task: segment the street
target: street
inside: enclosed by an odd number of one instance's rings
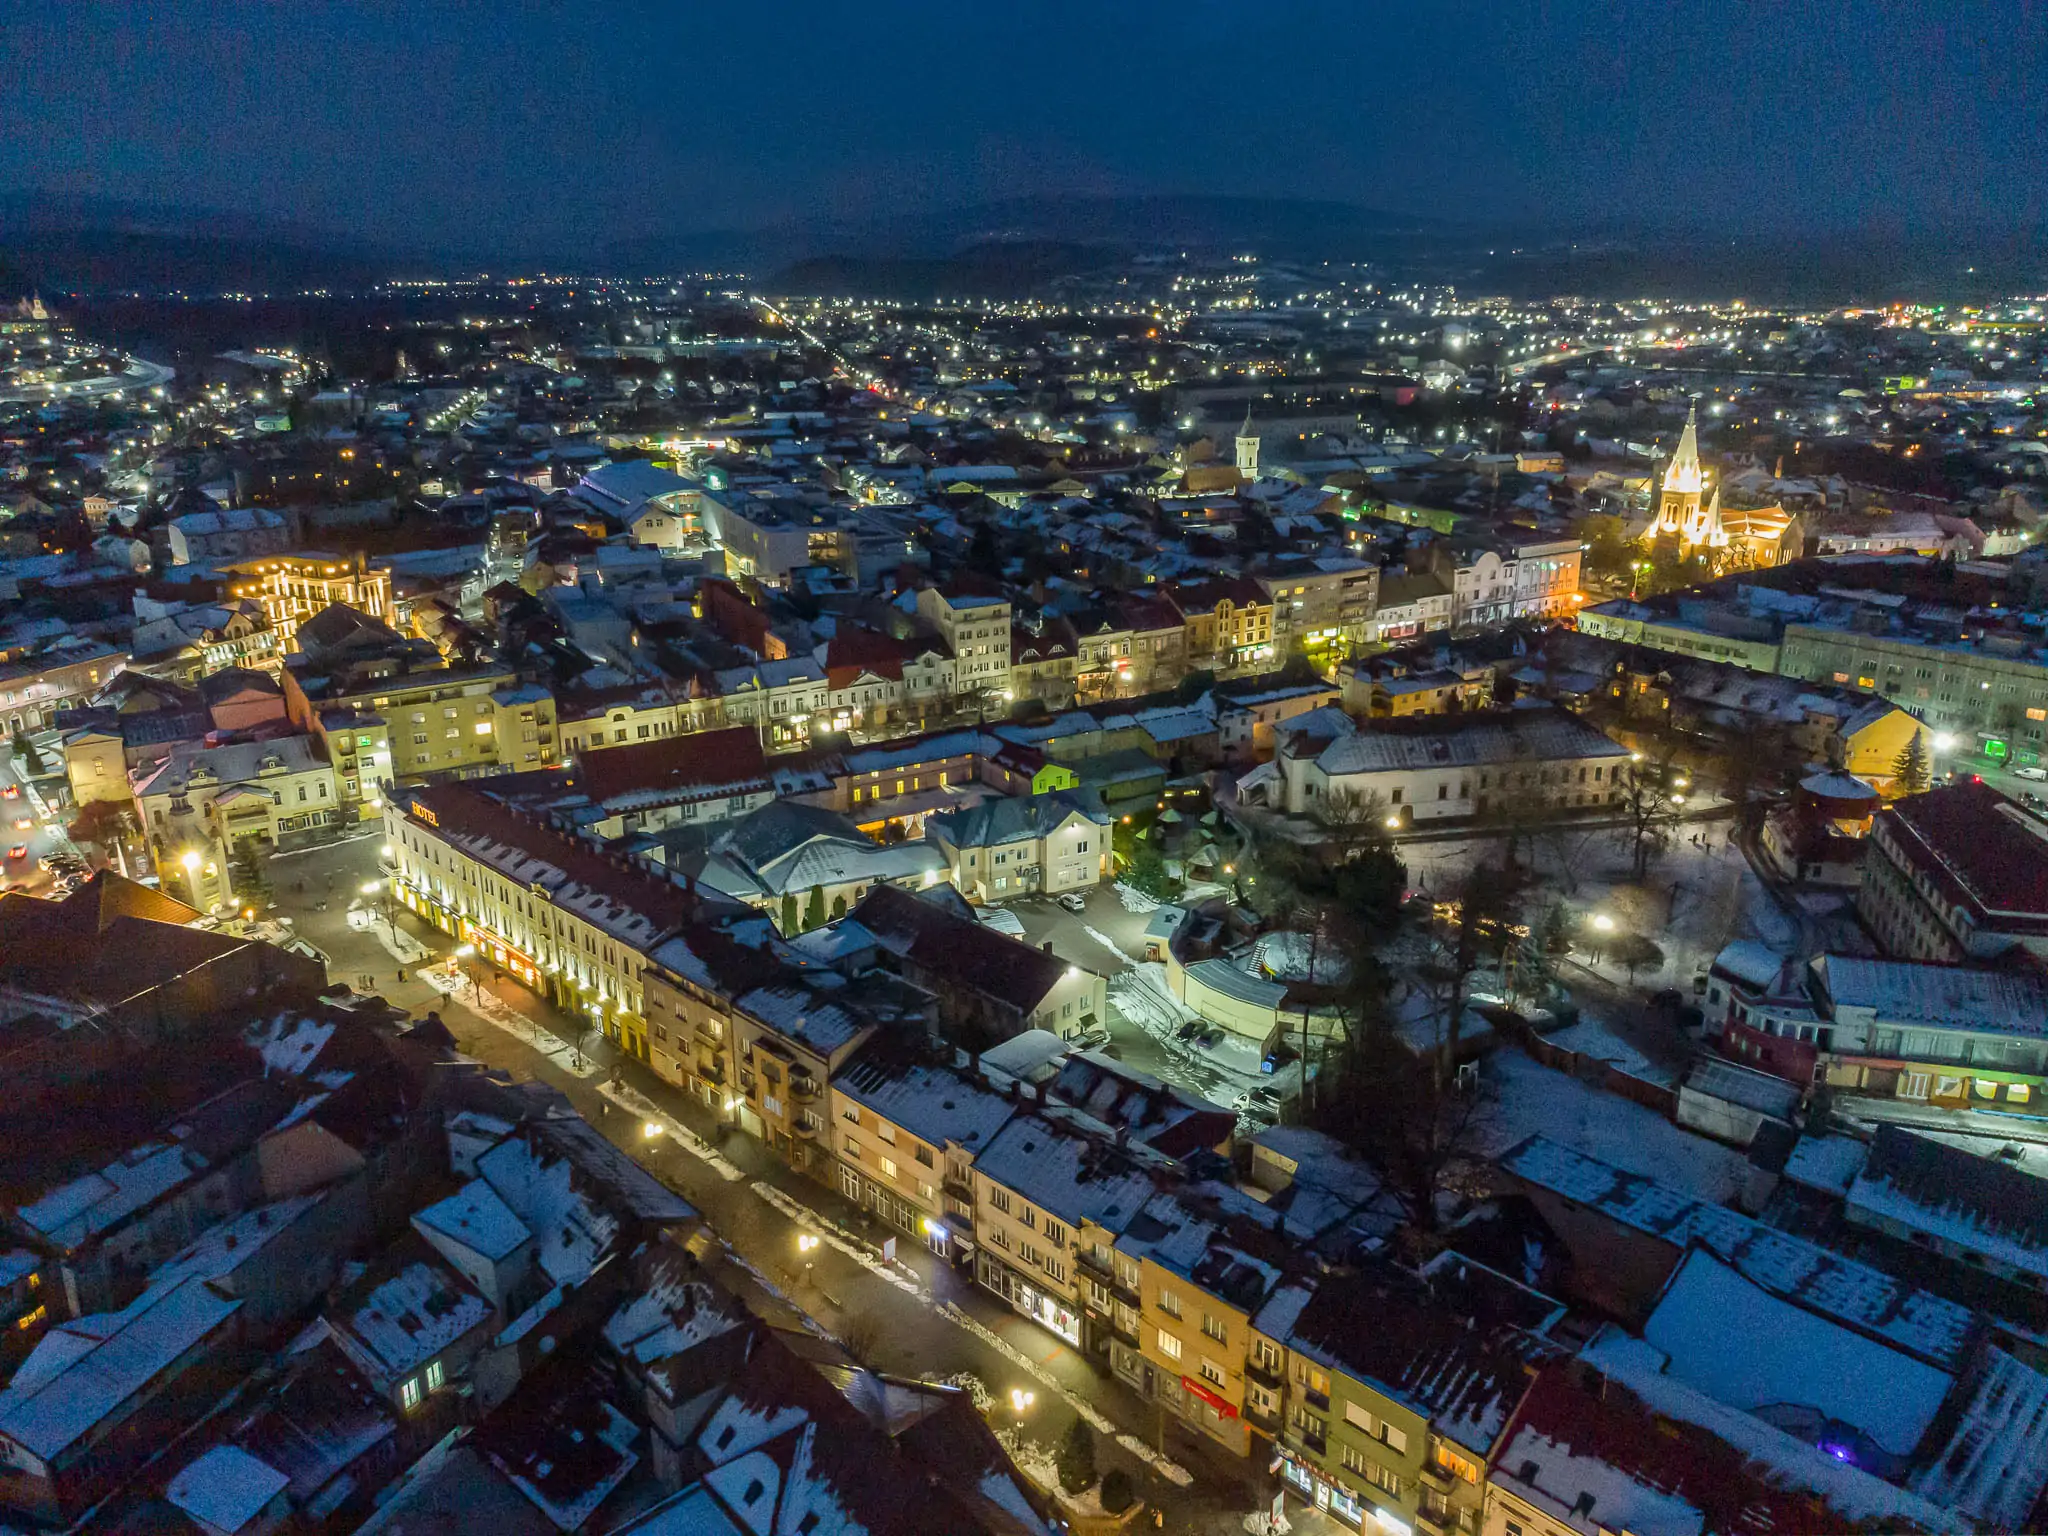
[[[330,977],[348,983],[369,975],[380,994],[416,1015],[437,1009],[465,1055],[558,1089],[613,1141],[698,1207],[731,1256],[749,1303],[771,1317],[802,1318],[862,1352],[877,1370],[925,1379],[977,1383],[1001,1405],[1020,1387],[1035,1394],[1023,1426],[1024,1439],[1050,1448],[1077,1413],[1097,1428],[1100,1466],[1125,1465],[1144,1499],[1165,1512],[1167,1531],[1219,1536],[1242,1531],[1242,1518],[1272,1496],[1260,1454],[1241,1460],[1186,1429],[924,1249],[778,1161],[744,1133],[720,1128],[711,1116],[635,1062],[617,1060],[607,1042],[583,1043],[592,1063],[575,1071],[575,1024],[537,997],[483,968],[457,986],[447,996],[421,978],[418,964],[402,964],[390,947],[393,928],[443,959],[454,943],[401,908],[360,928],[348,922],[349,896],[378,876],[379,834],[346,843],[274,858],[270,871],[280,915],[330,956]],[[514,1019],[550,1030],[562,1044],[537,1050],[506,1027]],[[1085,920],[1042,903],[1067,922],[1095,922],[1095,902]],[[892,1235],[899,1242],[896,1259],[884,1259],[880,1244]],[[806,1233],[823,1239],[806,1253],[796,1240]],[[1013,1427],[1009,1412],[992,1417],[998,1430]],[[1095,901],[1118,907],[1113,891],[1103,891]]]

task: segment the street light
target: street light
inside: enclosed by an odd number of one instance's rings
[[[464,974],[471,984],[473,1001],[480,1000],[480,984],[475,973],[467,963],[477,953],[474,945],[465,943],[457,947],[454,953]]]
[[[797,1241],[799,1252],[805,1256],[803,1266],[805,1284],[809,1283],[814,1262],[808,1256],[821,1244],[821,1238],[811,1234],[799,1234]]]
[[[389,894],[383,881],[371,880],[360,887],[361,893],[364,897],[377,898],[389,930],[394,948],[396,943],[395,920],[391,910]]]
[[[1591,920],[1595,929],[1603,933],[1612,932],[1615,927],[1614,919],[1606,913],[1596,913]]]
[[[1023,1427],[1024,1416],[1035,1402],[1035,1393],[1021,1388],[1012,1388],[1010,1395],[1011,1404],[1020,1432]]]

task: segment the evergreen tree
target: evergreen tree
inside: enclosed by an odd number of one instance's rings
[[[799,918],[799,907],[794,891],[787,891],[782,899],[781,908],[780,931],[785,936],[795,935]]]
[[[1055,1464],[1061,1488],[1070,1495],[1078,1495],[1093,1485],[1096,1479],[1094,1434],[1084,1420],[1076,1416],[1055,1451]]]
[[[838,920],[844,917],[848,910],[848,902],[843,892],[834,896],[832,903],[831,914],[833,920]]]
[[[31,777],[40,776],[44,771],[44,763],[32,739],[23,728],[17,727],[13,739],[13,751],[15,759],[25,774]]]
[[[823,926],[827,919],[825,899],[821,886],[814,886],[811,890],[805,908],[802,928],[807,932]]]
[[[1930,786],[1931,772],[1924,730],[1916,730],[1893,764],[1897,788],[1902,795],[1912,795],[1926,792]]]

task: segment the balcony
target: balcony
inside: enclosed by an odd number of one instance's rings
[[[722,1048],[724,1042],[722,1034],[709,1026],[706,1022],[699,1021],[694,1024],[694,1033],[697,1039],[714,1048]]]
[[[1277,1410],[1261,1408],[1248,1399],[1241,1412],[1246,1424],[1271,1436],[1276,1435],[1280,1432],[1280,1420]]]
[[[1308,1431],[1296,1426],[1289,1426],[1284,1432],[1283,1443],[1295,1453],[1322,1457],[1326,1450],[1326,1441],[1323,1435]]]
[[[726,1078],[723,1064],[715,1059],[707,1061],[700,1058],[695,1068],[697,1076],[706,1083],[717,1085],[723,1084]]]
[[[1320,1391],[1304,1386],[1302,1390],[1302,1395],[1307,1406],[1319,1412],[1327,1412],[1329,1408],[1329,1398],[1326,1392]]]
[[[1420,1469],[1419,1479],[1422,1487],[1442,1495],[1448,1495],[1455,1488],[1455,1481],[1451,1475],[1442,1469],[1433,1465],[1426,1464]]]
[[[816,1100],[823,1086],[816,1078],[808,1074],[792,1073],[789,1079],[789,1090],[793,1098],[800,1101]]]
[[[1268,1362],[1252,1356],[1247,1362],[1245,1372],[1249,1379],[1263,1386],[1277,1390],[1283,1383],[1282,1366],[1277,1362]]]
[[[816,1141],[825,1135],[825,1127],[816,1121],[800,1119],[792,1122],[792,1129],[797,1137],[807,1140]]]

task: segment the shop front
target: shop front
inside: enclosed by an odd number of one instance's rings
[[[977,1279],[982,1285],[1005,1299],[1015,1310],[1046,1328],[1077,1349],[1082,1343],[1081,1317],[1075,1306],[1064,1298],[1053,1296],[1023,1277],[984,1248],[976,1253]]]
[[[1411,1523],[1360,1496],[1357,1492],[1331,1480],[1317,1467],[1298,1459],[1284,1447],[1277,1447],[1270,1469],[1286,1488],[1323,1512],[1334,1516],[1369,1536],[1415,1536]]]

